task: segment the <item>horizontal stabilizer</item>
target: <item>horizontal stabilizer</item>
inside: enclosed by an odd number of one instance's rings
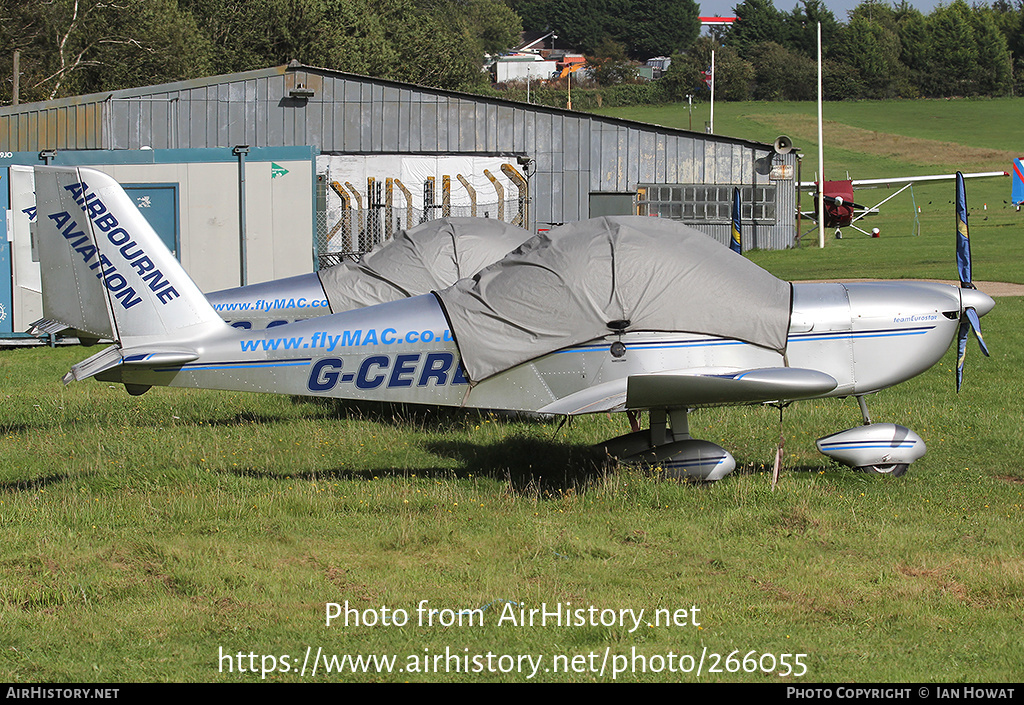
[[[81,381],[119,365],[127,365],[144,367],[181,365],[198,359],[199,355],[195,351],[186,350],[139,348],[120,349],[116,346],[110,346],[87,359],[72,366],[71,370],[63,379],[65,384],[75,381]]]
[[[27,332],[31,335],[41,337],[55,334],[63,331],[68,330],[68,326],[56,320],[43,318],[33,322]]]
[[[182,365],[196,360],[200,357],[196,352],[184,350],[141,350],[133,348],[122,350],[123,364],[138,366],[171,366]]]
[[[767,402],[810,398],[831,392],[839,382],[829,375],[815,370],[796,368],[759,368],[750,370],[737,370],[714,374],[705,369],[683,370],[630,376],[627,383],[626,404],[627,408],[667,408],[691,406]]]
[[[122,364],[121,350],[115,346],[110,346],[96,354],[72,366],[70,371],[62,378],[65,385],[73,381],[81,381]]]

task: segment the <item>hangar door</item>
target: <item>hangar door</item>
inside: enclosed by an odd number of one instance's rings
[[[180,259],[178,252],[180,244],[178,193],[179,185],[175,183],[159,183],[155,184],[122,184],[126,193],[131,197],[136,206],[175,257]]]

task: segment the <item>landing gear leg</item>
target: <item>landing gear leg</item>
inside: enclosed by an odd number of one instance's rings
[[[649,413],[650,427],[650,447],[654,447],[662,445],[670,441],[668,434],[667,417],[666,409],[651,409]]]
[[[671,434],[674,441],[680,441],[690,439],[688,419],[688,410],[684,408],[682,409],[672,409],[669,413],[671,428]]]
[[[862,394],[856,397],[861,412],[864,425],[871,425],[872,421],[871,421],[865,398]]]

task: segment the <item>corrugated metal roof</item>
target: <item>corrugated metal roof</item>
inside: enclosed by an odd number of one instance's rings
[[[247,143],[253,146],[291,146],[297,144],[316,144],[308,130],[320,127],[334,134],[359,126],[369,129],[348,110],[341,118],[332,114],[337,104],[379,104],[380,117],[409,125],[392,104],[407,102],[426,106],[451,104],[460,115],[478,119],[513,111],[586,119],[605,124],[642,127],[663,134],[674,134],[763,148],[764,144],[718,135],[712,135],[484,96],[432,88],[293,63],[276,67],[0,108],[0,150],[84,149],[218,147]],[[356,145],[370,152],[378,147],[365,147],[362,133],[359,140],[346,135],[344,150]],[[299,85],[314,92],[307,100],[289,96]],[[401,151],[414,151],[419,145],[394,144]],[[370,137],[368,142],[399,142]],[[332,143],[323,149],[333,151],[339,145]],[[435,109],[427,108],[423,116],[430,117]],[[479,106],[474,113],[467,106]]]

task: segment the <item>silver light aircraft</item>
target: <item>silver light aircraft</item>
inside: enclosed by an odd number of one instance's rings
[[[784,282],[698,232],[672,221],[639,217],[604,218],[570,224],[534,238],[496,264],[448,288],[428,294],[262,330],[238,330],[225,323],[164,247],[112,177],[83,168],[36,167],[39,246],[46,317],[115,343],[71,368],[64,382],[92,378],[123,383],[130,394],[141,394],[154,385],[248,391],[564,414],[649,410],[650,427],[606,442],[607,451],[622,460],[659,464],[670,476],[717,481],[734,469],[735,461],[723,447],[690,437],[686,414],[697,407],[853,396],[860,401],[865,425],[818,440],[819,450],[843,463],[873,472],[899,474],[926,450],[921,437],[900,425],[869,422],[864,396],[918,375],[939,360],[955,337],[963,345],[971,328],[980,336],[979,320],[995,303],[970,285],[969,250],[960,288],[930,283],[822,284]]]

